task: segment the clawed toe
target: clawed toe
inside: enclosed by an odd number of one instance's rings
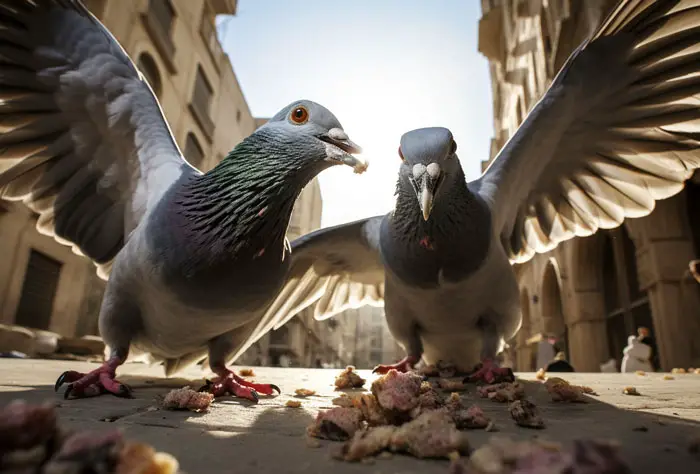
[[[276,391],[277,391],[278,394],[281,394],[281,390],[278,386],[273,384],[269,384],[271,388],[272,389]]]

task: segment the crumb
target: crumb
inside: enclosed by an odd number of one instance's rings
[[[295,395],[298,397],[306,397],[311,396],[316,394],[316,391],[303,388],[301,388],[295,390]]]
[[[544,428],[545,425],[536,406],[530,401],[524,399],[514,401],[509,407],[510,414],[515,421],[517,425],[529,428],[540,429]]]
[[[356,431],[360,429],[362,421],[362,414],[360,410],[355,408],[350,408],[336,407],[326,411],[319,412],[314,423],[306,428],[309,436],[337,441],[344,441],[353,436]]]
[[[471,474],[509,474],[517,472],[518,474],[578,472],[617,474],[627,474],[631,471],[624,463],[618,453],[618,446],[614,443],[605,441],[575,440],[573,449],[565,450],[558,444],[550,443],[538,440],[534,441],[514,441],[508,438],[494,436],[484,445],[472,453],[464,469],[452,472],[461,474],[467,472]]]
[[[551,377],[545,382],[545,386],[553,401],[558,402],[581,402],[585,403],[586,399],[582,396],[584,392],[583,387],[572,385],[566,380],[556,377]]]
[[[444,405],[443,397],[429,382],[422,382],[420,389],[420,394],[418,397],[418,405],[411,410],[410,415],[411,418],[415,418],[426,411],[437,409]]]
[[[348,396],[348,395],[344,393],[337,397],[332,400],[332,404],[338,406],[348,408],[353,406],[353,397]]]
[[[646,376],[646,372],[645,372],[641,370],[637,370],[635,373],[637,374],[635,375],[642,376]]]
[[[393,426],[381,426],[357,431],[354,435],[351,440],[345,443],[338,456],[345,461],[356,461],[365,459],[378,453],[388,448],[390,444],[392,436],[397,428]]]
[[[336,389],[359,388],[363,387],[366,381],[355,372],[355,367],[351,366],[347,366],[345,370],[344,370],[336,377],[335,382]]]
[[[700,368],[696,368],[694,371],[694,374],[700,374]]]
[[[536,373],[535,378],[538,380],[544,381],[546,378],[546,373],[544,369],[542,368],[540,368]]]
[[[364,422],[365,421],[371,426],[377,426],[389,424],[389,421],[387,415],[379,404],[374,394],[365,394],[353,398],[352,401],[353,406],[361,411]]]
[[[386,374],[380,377],[373,382],[371,389],[381,407],[387,410],[396,410],[402,412],[406,412],[411,410],[418,405],[422,382],[422,378],[414,373],[401,373],[392,369]]]
[[[466,385],[462,381],[446,379],[447,378],[441,378],[436,381],[439,388],[443,390],[452,392],[455,391],[459,391],[466,390]]]
[[[665,375],[663,378],[663,380],[673,380],[676,378],[670,375]]]
[[[682,368],[673,368],[671,372],[671,373],[678,374],[684,374],[686,373],[686,369]]]
[[[434,410],[422,414],[417,418],[397,428],[391,439],[392,450],[406,452],[420,458],[446,457],[454,451],[467,454],[471,451],[465,434],[457,430],[448,413],[441,410]]]
[[[162,404],[163,408],[170,410],[188,410],[198,412],[207,411],[214,399],[214,395],[207,392],[197,392],[187,386],[183,388],[171,390],[164,398]]]
[[[630,386],[623,388],[623,394],[628,395],[637,396],[641,395],[637,390],[635,387]]]
[[[645,426],[639,426],[634,428],[633,427],[633,431],[642,432],[648,432],[648,428]]]
[[[496,384],[488,385],[478,387],[477,390],[479,394],[482,398],[488,398],[493,401],[502,403],[515,401],[515,400],[524,398],[525,394],[524,387],[521,383],[517,382],[512,383],[508,382],[504,382]]]
[[[243,377],[255,377],[255,373],[254,373],[253,369],[249,368],[245,369],[240,369],[239,371],[239,375]]]
[[[451,413],[453,421],[458,429],[486,429],[492,421],[486,416],[481,408],[476,405],[473,405],[466,409],[460,409]]]
[[[301,403],[300,401],[294,400],[288,400],[285,405],[286,407],[291,408],[300,408],[302,404]]]

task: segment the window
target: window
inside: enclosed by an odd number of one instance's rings
[[[53,310],[53,304],[62,267],[61,263],[35,250],[31,250],[26,270],[19,303],[16,314],[16,324],[37,329],[48,330]]]
[[[195,135],[191,131],[187,135],[186,139],[184,155],[190,164],[198,168],[201,165],[204,158],[204,153]]]
[[[207,139],[211,141],[213,135],[214,125],[210,117],[210,109],[213,96],[213,89],[206,77],[202,68],[198,65],[195,81],[194,88],[189,108],[205,134]]]
[[[164,34],[168,36],[171,35],[175,14],[174,10],[169,0],[149,0],[149,11],[152,12],[154,18]]]
[[[137,63],[137,67],[145,77],[147,81],[153,90],[154,94],[160,99],[161,98],[162,88],[161,80],[159,71],[154,59],[149,53],[142,53],[139,57]]]
[[[198,67],[192,101],[194,105],[208,116],[210,116],[210,108],[213,95],[213,91],[201,67]]]

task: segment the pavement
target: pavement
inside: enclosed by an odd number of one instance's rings
[[[189,385],[196,389],[201,386],[203,374],[198,367],[191,368],[182,378],[165,379],[161,368],[129,363],[118,371],[119,379],[134,389],[134,399],[121,399],[111,396],[66,401],[52,389],[55,379],[65,370],[88,371],[98,366],[90,363],[71,361],[0,359],[0,407],[17,398],[36,404],[48,400],[56,401],[61,424],[73,428],[106,430],[118,427],[127,437],[148,443],[175,456],[187,474],[238,472],[253,474],[282,473],[325,473],[329,472],[375,474],[448,473],[448,461],[421,460],[401,455],[368,463],[347,463],[333,460],[329,454],[336,443],[322,441],[320,447],[309,447],[304,429],[320,410],[332,407],[331,400],[339,394],[332,385],[338,370],[255,367],[256,381],[274,383],[283,388],[280,396],[261,399],[258,405],[228,397],[216,401],[208,413],[161,411],[158,400],[171,389]],[[663,374],[562,374],[571,383],[590,386],[599,394],[584,404],[553,403],[533,373],[516,374],[525,383],[527,396],[540,408],[547,429],[535,431],[517,427],[510,417],[506,405],[478,398],[472,385],[461,396],[478,404],[495,423],[500,433],[523,439],[536,437],[564,443],[580,438],[617,439],[621,444],[622,455],[635,473],[700,473],[700,459],[688,452],[689,440],[700,436],[700,374],[673,374],[674,380],[664,380]],[[318,395],[303,399],[301,408],[285,408],[297,388],[314,389]],[[477,447],[494,434],[481,430],[469,431],[470,444]],[[625,386],[635,386],[642,396],[629,396],[622,393]],[[359,371],[369,388],[375,377],[368,371]]]

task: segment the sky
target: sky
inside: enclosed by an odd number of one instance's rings
[[[236,16],[218,17],[219,35],[225,51],[229,56],[245,97],[254,117],[269,117],[294,100],[307,99],[320,103],[334,113],[351,139],[364,148],[363,157],[369,161],[368,171],[358,176],[347,166],[334,167],[319,174],[323,203],[322,228],[388,212],[393,208],[395,187],[400,161],[397,151],[401,135],[411,129],[443,125],[451,130],[458,145],[458,154],[468,180],[479,177],[481,160],[488,159],[490,139],[493,133],[490,84],[487,61],[477,50],[479,3],[475,0],[357,0],[351,1],[329,0],[239,0]]]

